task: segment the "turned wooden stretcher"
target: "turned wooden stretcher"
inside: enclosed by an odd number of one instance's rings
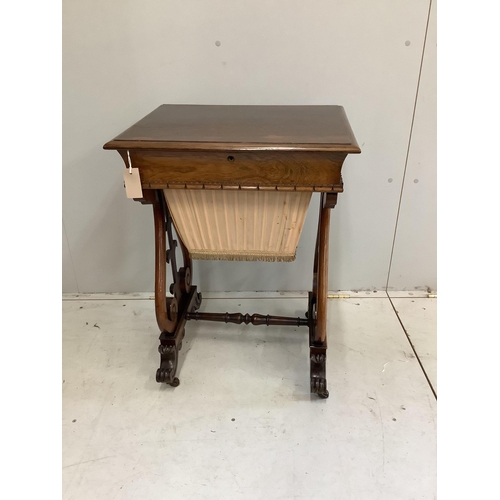
[[[160,366],[156,375],[156,381],[178,386],[177,363],[187,320],[197,320],[229,322],[238,324],[307,326],[309,330],[311,391],[324,398],[328,397],[326,376],[328,257],[330,210],[335,207],[338,193],[343,191],[341,168],[348,153],[361,153],[342,106],[244,106],[162,105],[114,139],[104,145],[104,149],[117,150],[124,160],[127,169],[137,169],[140,195],[136,200],[153,206],[155,233],[155,310],[160,333]],[[191,282],[193,259],[293,261],[312,192],[319,192],[321,197],[313,271],[312,289],[309,293],[307,312],[304,319],[255,314],[199,313],[202,297]],[[175,250],[178,243],[171,230],[174,224],[182,255],[182,266],[178,268]],[[171,266],[172,282],[167,295],[167,263]]]

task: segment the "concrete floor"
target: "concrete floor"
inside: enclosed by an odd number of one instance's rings
[[[136,499],[161,500],[230,499],[376,500],[435,499],[436,484],[436,400],[429,383],[435,387],[436,361],[435,338],[436,300],[395,294],[352,294],[351,298],[329,300],[329,341],[327,371],[330,396],[326,401],[309,394],[308,328],[231,325],[190,321],[181,353],[180,386],[176,388],[157,384],[154,378],[159,359],[154,304],[146,295],[66,297],[63,303],[63,496],[66,500]],[[219,296],[204,300],[201,311],[263,313],[304,316],[307,299],[286,294],[274,299],[270,293],[251,298]]]

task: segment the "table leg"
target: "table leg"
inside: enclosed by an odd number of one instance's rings
[[[311,392],[323,398],[327,398],[329,394],[327,389],[326,370],[327,330],[327,311],[328,277],[329,232],[330,224],[330,209],[334,208],[338,196],[333,193],[321,193],[320,205],[313,271],[313,288],[309,295],[309,305],[308,310],[310,346],[310,374]]]
[[[160,343],[158,350],[160,354],[160,366],[156,374],[157,382],[166,383],[175,387],[179,385],[179,380],[176,376],[178,361],[178,353],[182,347],[182,340],[185,334],[186,313],[198,310],[202,301],[201,293],[197,293],[196,287],[191,285],[192,267],[192,262],[188,251],[178,235],[183,259],[183,267],[177,269],[176,249],[178,241],[173,237],[172,219],[162,190],[144,190],[144,199],[140,200],[143,204],[153,204],[155,235],[155,308],[157,323],[161,332],[159,337]],[[167,273],[167,264],[171,265],[172,283],[169,288],[172,297],[166,297]]]

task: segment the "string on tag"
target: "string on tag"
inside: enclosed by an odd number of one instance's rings
[[[130,155],[129,150],[127,150],[128,161],[129,167],[129,173],[131,176],[132,172],[132,167]]]

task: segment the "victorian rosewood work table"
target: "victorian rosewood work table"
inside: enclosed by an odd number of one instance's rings
[[[310,391],[324,398],[328,397],[326,374],[327,328],[328,256],[330,213],[343,189],[341,168],[348,154],[361,153],[343,108],[339,106],[225,106],[197,105],[162,105],[114,139],[104,145],[104,149],[117,150],[125,162],[124,178],[129,173],[135,179],[140,195],[132,195],[135,200],[153,207],[155,235],[155,311],[160,333],[160,365],[156,374],[156,381],[177,386],[178,353],[181,348],[187,320],[215,321],[259,325],[303,326],[308,328],[310,351]],[[191,281],[194,259],[288,261],[293,260],[312,192],[320,193],[320,206],[312,278],[312,289],[309,293],[307,311],[304,318],[296,318],[255,314],[198,312],[203,298]],[[179,243],[183,265],[178,267],[175,249]],[[171,285],[167,288],[167,263],[171,268]]]

